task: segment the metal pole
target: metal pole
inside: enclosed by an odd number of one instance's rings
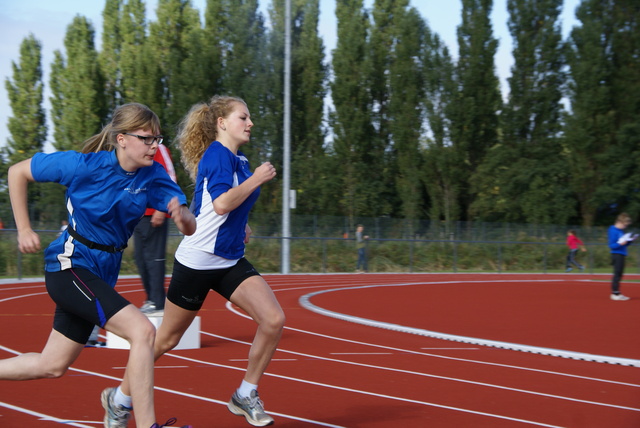
[[[282,206],[282,229],[281,264],[281,270],[282,274],[288,274],[290,266],[290,181],[290,108],[290,90],[291,78],[290,74],[291,66],[291,0],[285,0],[285,17],[284,21],[285,29],[285,35],[284,80],[284,120],[283,175]]]

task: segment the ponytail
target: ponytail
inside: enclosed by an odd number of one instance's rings
[[[200,103],[194,105],[180,123],[178,127],[178,133],[176,139],[182,154],[181,158],[182,162],[194,182],[196,180],[198,169],[198,165],[204,153],[211,143],[217,139],[217,127],[218,117],[227,118],[232,111],[236,103],[246,104],[241,98],[230,96],[221,96],[215,95],[208,104]]]
[[[140,129],[149,130],[155,134],[159,134],[161,130],[159,119],[155,113],[145,105],[137,103],[130,103],[119,106],[114,110],[111,122],[104,126],[101,132],[91,137],[84,142],[82,152],[87,153],[103,151],[111,151],[118,148],[116,138],[118,134],[134,131]]]
[[[91,137],[85,141],[82,149],[82,153],[98,152],[103,150],[108,151],[113,151],[116,145],[111,142],[110,135],[112,126],[110,122],[104,127],[100,133],[95,135]]]
[[[180,122],[176,138],[182,155],[181,159],[184,166],[193,181],[195,182],[198,169],[198,165],[204,153],[211,143],[216,140],[217,136],[216,120],[211,117],[210,106],[204,103],[200,103],[193,106],[185,117]]]

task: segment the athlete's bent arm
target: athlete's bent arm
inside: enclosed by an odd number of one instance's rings
[[[186,235],[192,235],[196,229],[196,222],[195,217],[186,206],[180,204],[177,197],[174,197],[169,203],[167,207],[169,213],[180,232]]]
[[[29,218],[28,211],[28,193],[27,191],[28,183],[35,181],[31,172],[31,159],[26,159],[10,167],[8,171],[8,184],[11,203],[17,230],[19,250],[24,253],[33,253],[39,251],[41,247],[39,237],[32,229]]]

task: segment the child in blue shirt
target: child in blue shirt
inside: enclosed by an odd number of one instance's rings
[[[614,225],[610,226],[608,230],[608,243],[611,255],[611,261],[613,268],[613,276],[611,286],[612,293],[610,298],[615,301],[625,301],[630,299],[620,292],[620,281],[623,275],[625,264],[625,259],[627,255],[627,248],[633,241],[634,237],[630,234],[625,234],[624,230],[631,224],[631,219],[629,215],[625,213],[621,213],[617,218]]]

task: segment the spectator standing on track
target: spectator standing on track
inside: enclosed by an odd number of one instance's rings
[[[624,273],[625,261],[627,254],[627,248],[633,241],[637,235],[625,234],[624,230],[632,223],[630,216],[625,213],[621,213],[616,219],[615,223],[608,228],[608,243],[611,255],[611,263],[613,267],[613,276],[611,284],[612,293],[610,299],[617,301],[625,301],[630,299],[620,292],[620,281]]]
[[[66,201],[69,218],[68,228],[45,249],[45,280],[48,293],[56,304],[52,331],[41,353],[27,353],[0,361],[0,380],[25,380],[61,377],[82,352],[95,324],[129,341],[131,349],[125,373],[136,373],[131,376],[136,425],[141,428],[156,427],[153,394],[153,348],[155,328],[141,312],[115,291],[123,251],[137,223],[148,206],[168,211],[179,229],[186,234],[193,234],[196,226],[195,219],[186,206],[186,197],[161,166],[153,164],[153,156],[162,140],[158,116],[142,104],[124,104],[114,111],[112,121],[98,134],[85,141],[83,152],[70,151],[47,154],[39,153],[10,167],[8,175],[10,197],[18,234],[18,247],[25,254],[40,250],[40,238],[32,229],[28,212],[27,188],[29,182],[54,182],[67,186]],[[112,414],[118,410],[113,404],[113,395],[103,393],[103,404],[107,412],[104,426],[111,427]]]
[[[579,249],[584,252],[586,251],[586,248],[582,241],[578,238],[576,232],[573,230],[569,230],[567,233],[567,239],[566,243],[569,248],[569,252],[566,259],[566,272],[571,272],[573,269],[571,265],[575,265],[580,271],[584,271],[584,266],[577,262],[576,257],[577,253]]]
[[[358,224],[356,230],[356,246],[358,254],[357,265],[356,272],[368,272],[368,266],[366,242],[369,238],[369,236],[363,234],[364,230],[364,225]]]
[[[240,97],[214,96],[208,104],[202,103],[193,106],[181,123],[177,138],[182,152],[182,161],[196,184],[192,208],[197,220],[197,231],[193,236],[185,237],[176,251],[173,272],[168,291],[163,321],[158,329],[155,345],[155,359],[176,346],[200,310],[209,291],[213,290],[245,311],[259,325],[250,350],[248,365],[241,385],[232,395],[227,408],[234,414],[244,416],[252,426],[270,426],[275,420],[264,411],[264,405],[258,394],[258,384],[276,350],[285,322],[284,312],[267,282],[244,257],[245,244],[249,242],[251,231],[247,223],[249,212],[258,197],[261,185],[273,179],[277,173],[269,161],[258,166],[252,175],[248,160],[238,148],[249,142],[253,125],[246,103]],[[120,388],[128,392],[130,378],[126,376]]]
[[[146,294],[146,299],[141,308],[142,313],[149,314],[164,311],[164,306],[166,294],[165,290],[166,252],[169,224],[166,220],[169,216],[161,211],[149,208],[134,230],[134,257]],[[163,145],[159,145],[155,155],[154,160],[163,166],[173,181],[178,182],[169,149]]]

